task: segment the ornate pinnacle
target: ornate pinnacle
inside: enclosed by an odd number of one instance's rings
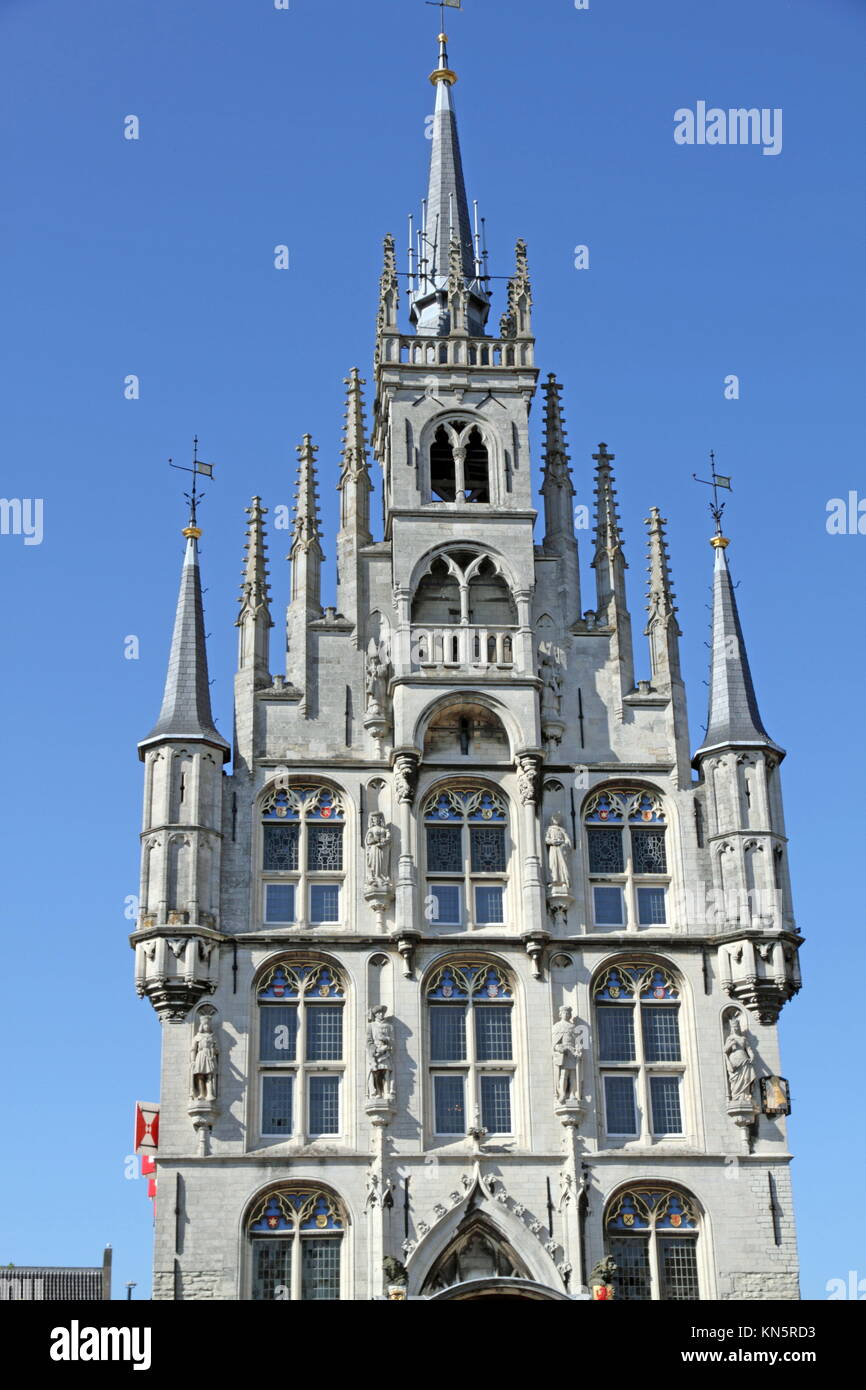
[[[509,280],[508,287],[507,311],[500,320],[500,335],[504,338],[513,338],[531,335],[531,317],[532,295],[528,269],[527,249],[525,241],[519,239],[516,244],[515,253],[516,268],[514,276]]]
[[[399,292],[394,237],[389,233],[384,239],[384,258],[383,269],[380,279],[379,305],[377,317],[377,337],[384,331],[396,331],[398,326],[397,321],[397,311],[399,303]]]
[[[566,445],[566,437],[560,396],[562,388],[552,372],[543,386],[544,396],[544,479],[542,493],[549,484],[565,487],[574,495],[570,469],[570,459]]]
[[[628,568],[622,553],[622,540],[611,465],[616,456],[608,453],[606,443],[600,442],[598,453],[591,455],[597,466],[595,491],[596,507],[595,530],[595,554],[591,565],[596,568],[600,556],[604,553],[611,561],[618,557],[623,567]]]
[[[681,635],[675,616],[677,609],[674,600],[665,532],[666,519],[662,518],[657,507],[653,507],[645,523],[649,529],[648,569],[649,577],[647,612],[649,617],[645,631],[648,636],[655,625],[671,626],[677,636]]]
[[[267,508],[263,508],[259,496],[253,496],[250,507],[244,509],[249,518],[245,548],[246,555],[242,575],[241,593],[239,599],[240,611],[235,625],[240,626],[245,618],[263,619],[269,629],[273,624],[269,610],[269,589],[263,519],[267,512]]]
[[[298,550],[307,550],[316,547],[321,554],[315,455],[318,451],[309,434],[305,434],[301,446],[296,447],[299,458],[295,511],[291,551],[293,555]]]

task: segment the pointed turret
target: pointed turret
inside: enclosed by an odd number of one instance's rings
[[[575,492],[566,440],[566,434],[560,394],[562,389],[552,372],[544,385],[544,447],[542,492],[545,520],[544,549],[562,557],[564,567],[565,615],[569,622],[580,615],[580,589],[578,555],[573,509]]]
[[[634,674],[630,616],[628,611],[624,573],[628,567],[624,557],[612,467],[615,455],[608,453],[606,443],[600,442],[598,453],[592,456],[596,464],[595,504],[595,547],[592,565],[596,572],[598,621],[614,630],[612,651],[620,665],[620,686],[623,696],[634,688]]]
[[[261,505],[261,499],[255,496],[246,510],[249,519],[245,549],[246,553],[239,601],[240,609],[236,624],[240,630],[239,637],[238,671],[252,669],[257,682],[269,684],[269,632],[273,625],[269,607],[269,590],[263,517],[268,513]]]
[[[310,435],[306,434],[297,450],[299,461],[291,548],[289,555],[292,565],[292,580],[291,599],[293,604],[299,602],[317,617],[321,611],[321,564],[324,557],[321,545],[315,456],[317,452]]]
[[[681,680],[678,640],[682,634],[676,618],[675,595],[672,588],[665,532],[666,519],[662,518],[657,507],[653,507],[645,523],[648,528],[648,568],[649,580],[647,598],[648,621],[645,630],[650,642],[651,665],[653,684],[660,688],[667,688],[673,680]]]
[[[718,533],[710,540],[715,552],[713,588],[712,648],[707,729],[702,746],[696,754],[697,758],[716,748],[743,746],[762,746],[781,752],[765,730],[759,711],[726,554],[730,540]]]
[[[445,336],[451,329],[449,306],[449,250],[453,239],[457,244],[457,259],[466,286],[468,305],[468,333],[477,336],[483,334],[489,308],[489,298],[483,288],[474,247],[452,92],[458,76],[449,66],[446,34],[439,34],[439,63],[429,78],[436,90],[426,211],[421,237],[418,285],[412,297],[410,316],[420,335]]]
[[[362,601],[363,570],[359,560],[359,550],[371,543],[370,518],[370,496],[372,485],[369,473],[364,417],[363,380],[354,366],[345,382],[347,393],[340,477],[337,486],[340,493],[340,527],[337,539],[337,608],[340,613],[356,622]]]
[[[224,762],[229,756],[229,745],[216,729],[212,718],[197,543],[201,532],[192,521],[182,532],[187,539],[161,711],[156,725],[139,745],[140,756],[144,759],[146,748],[159,742],[175,740],[207,742],[221,750]]]

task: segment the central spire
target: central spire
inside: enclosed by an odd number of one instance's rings
[[[432,118],[432,143],[427,196],[419,241],[417,286],[412,290],[410,316],[420,336],[445,336],[451,329],[448,299],[449,285],[449,259],[453,268],[452,246],[456,244],[458,265],[468,293],[468,332],[474,336],[482,335],[489,310],[489,298],[483,286],[479,249],[474,239],[464,178],[452,89],[458,77],[449,65],[446,34],[440,32],[438,64],[429,77],[436,90],[435,109]]]

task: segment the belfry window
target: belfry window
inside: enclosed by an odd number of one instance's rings
[[[255,1301],[311,1301],[338,1300],[341,1296],[341,1259],[345,1220],[341,1205],[331,1193],[302,1184],[279,1188],[262,1197],[253,1209],[247,1226],[252,1252],[251,1298]]]
[[[430,447],[430,486],[432,501],[457,502],[490,503],[490,474],[488,450],[479,428],[467,421],[446,421],[438,427]]]
[[[500,967],[472,960],[455,960],[438,967],[428,986],[430,1089],[430,1129],[440,1137],[465,1135],[470,1127],[479,1125],[492,1134],[512,1134],[514,1070],[512,1036],[513,995],[510,982]]]
[[[257,991],[259,1043],[259,1132],[263,1139],[306,1140],[342,1133],[341,1092],[344,1069],[343,1020],[345,993],[343,980],[336,968],[323,963],[281,961],[266,973]]]
[[[604,1130],[609,1141],[638,1140],[646,1142],[684,1134],[683,1078],[684,1070],[679,1021],[680,997],[676,983],[668,971],[647,961],[610,966],[599,978],[594,989],[597,1052]]]
[[[667,888],[669,881],[665,841],[665,821],[661,800],[656,794],[641,790],[605,789],[594,793],[587,803],[584,814],[593,925],[597,927],[634,929],[666,924],[667,920]]]
[[[617,1267],[615,1278],[617,1298],[628,1301],[684,1301],[700,1299],[697,1252],[699,1218],[696,1204],[687,1194],[660,1184],[646,1182],[619,1193],[609,1205],[605,1219],[606,1246]]]
[[[437,789],[424,801],[423,814],[425,827],[426,887],[425,917],[428,921],[456,928],[469,928],[503,924],[506,920],[507,804],[499,793],[489,788],[457,786]]]
[[[340,922],[342,917],[344,807],[337,790],[322,786],[292,786],[280,785],[268,794],[262,806],[262,917],[265,924],[312,926]]]

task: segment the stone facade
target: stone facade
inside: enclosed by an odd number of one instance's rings
[[[569,459],[558,383],[546,379],[542,537],[531,482],[528,416],[538,387],[526,248],[519,242],[499,337],[487,334],[491,282],[469,226],[447,55],[441,42],[428,209],[450,207],[456,220],[449,253],[439,220],[426,224],[409,284],[410,332],[400,328],[393,242],[386,240],[377,329],[371,447],[358,371],[349,374],[341,472],[337,608],[322,609],[316,447],[305,437],[299,463],[284,668],[272,675],[265,507],[252,499],[240,607],[233,750],[211,722],[195,525],[190,524],[163,711],[141,747],[146,787],[135,983],[164,1020],[154,1282],[155,1299],[481,1297],[507,1287],[531,1298],[588,1298],[592,1268],[610,1252],[619,1266],[613,1288],[621,1297],[797,1298],[797,1263],[775,1019],[799,981],[776,747],[760,723],[722,536],[717,532],[709,734],[692,761],[663,517],[649,513],[648,678],[636,680],[612,462],[604,443],[595,456],[594,609],[582,608]],[[370,522],[370,453],[381,469],[384,526],[377,540]]]

